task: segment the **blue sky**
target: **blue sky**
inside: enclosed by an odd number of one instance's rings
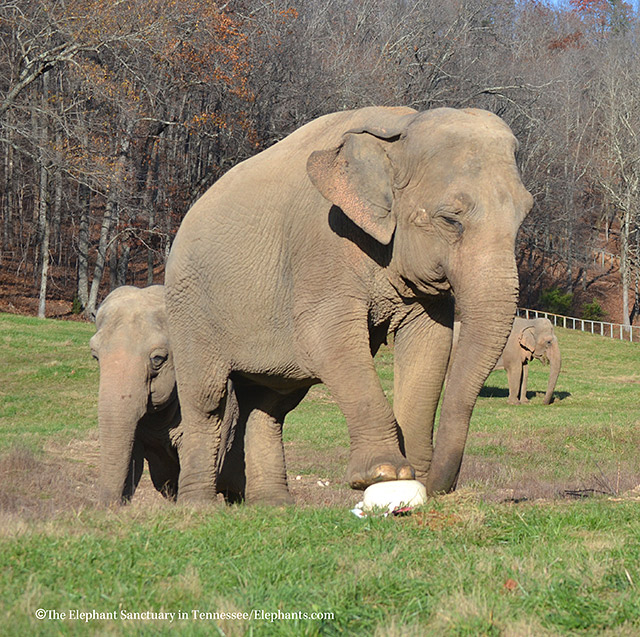
[[[547,0],[548,3],[558,7],[569,6],[569,0]],[[624,0],[629,4],[636,10],[639,10],[640,0]]]

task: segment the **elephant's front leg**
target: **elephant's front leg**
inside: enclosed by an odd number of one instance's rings
[[[523,365],[522,370],[521,381],[519,393],[519,398],[520,404],[526,404],[530,402],[527,396],[528,374],[529,369],[527,361]]]
[[[519,362],[505,367],[507,374],[507,378],[509,390],[509,394],[507,402],[511,405],[520,405],[523,380],[524,372],[525,374],[526,365]],[[525,393],[526,391],[526,381],[525,383]]]
[[[326,385],[345,416],[350,436],[350,455],[346,478],[352,489],[363,489],[376,482],[403,479],[412,479],[415,475],[413,469],[400,450],[397,425],[390,405],[385,395],[375,368],[369,345],[369,337],[366,320],[357,325],[351,323],[345,331],[344,324],[332,327],[329,321],[322,327],[330,334],[340,334],[339,338],[329,338],[316,348],[319,377]]]
[[[439,307],[431,310],[431,316],[422,308],[416,310],[396,333],[394,351],[394,413],[402,433],[405,455],[416,471],[416,478],[424,483],[431,463],[433,451],[433,431],[435,416],[446,372],[451,348],[453,317],[453,309],[447,307],[443,309]]]

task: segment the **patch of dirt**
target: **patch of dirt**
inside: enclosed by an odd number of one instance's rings
[[[98,492],[99,441],[96,430],[87,437],[64,443],[50,442],[41,456],[23,448],[15,448],[0,456],[0,536],[18,533],[31,522],[46,522],[61,516],[99,507]],[[457,493],[472,493],[474,498],[491,502],[516,502],[527,501],[548,502],[589,497],[596,495],[609,495],[612,500],[640,499],[640,474],[637,467],[625,466],[608,467],[578,476],[573,476],[571,480],[546,480],[534,471],[524,473],[500,461],[467,454],[462,466]],[[285,447],[288,469],[289,484],[296,506],[308,508],[339,507],[349,511],[362,497],[362,492],[351,490],[344,480],[348,456],[347,448],[319,449],[289,442]],[[127,508],[131,513],[174,506],[156,491],[146,469],[132,501]],[[422,521],[428,526],[447,525],[451,520],[429,515]],[[521,452],[532,451],[525,446],[520,448]]]
[[[463,461],[458,486],[474,490],[482,500],[493,502],[509,501],[514,502],[538,500],[578,499],[602,495],[626,499],[640,496],[640,473],[638,467],[620,463],[615,466],[603,467],[585,467],[581,473],[570,478],[559,480],[552,480],[541,477],[541,473],[534,470],[525,471],[513,469],[508,463],[466,454]]]
[[[11,534],[26,523],[48,521],[62,515],[100,506],[98,498],[99,444],[97,430],[84,439],[74,439],[67,443],[50,442],[41,456],[25,448],[16,447],[0,456],[0,535]],[[324,452],[316,450],[303,450],[289,443],[286,450],[289,469],[289,487],[297,506],[321,508],[326,507],[339,507],[352,508],[361,498],[361,492],[351,490],[344,481],[348,450],[335,450]],[[155,508],[159,506],[174,506],[154,488],[146,468],[129,507],[136,509]],[[326,467],[326,471],[316,473],[308,468],[311,457],[315,466]]]
[[[342,506],[351,508],[362,499],[362,492],[353,490],[344,482],[349,451],[345,448],[337,448],[326,450],[306,447],[292,443],[286,443],[285,448],[289,486],[291,492],[297,505],[315,507],[327,507]]]

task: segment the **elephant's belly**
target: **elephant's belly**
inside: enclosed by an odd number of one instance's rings
[[[292,391],[309,387],[320,382],[318,379],[307,377],[302,373],[291,370],[280,374],[266,373],[236,372],[237,375],[256,384],[273,390],[279,393],[287,394]]]

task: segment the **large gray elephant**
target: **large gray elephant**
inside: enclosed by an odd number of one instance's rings
[[[100,373],[98,416],[100,435],[100,483],[101,499],[107,503],[127,501],[132,497],[141,477],[145,457],[148,462],[150,476],[156,489],[169,498],[176,498],[180,466],[176,444],[179,437],[180,413],[172,352],[169,343],[163,286],[156,285],[144,289],[128,286],[117,288],[107,296],[99,308],[96,317],[96,332],[90,341],[92,355],[99,361]]]
[[[91,354],[98,360],[100,368],[98,411],[100,438],[100,497],[106,504],[130,501],[140,480],[146,458],[151,479],[156,489],[169,499],[176,499],[180,466],[181,417],[172,352],[169,338],[163,285],[154,285],[143,289],[131,286],[122,286],[111,292],[101,304],[96,316],[96,332],[90,341]],[[242,435],[240,431],[233,448],[227,456],[220,483],[220,492],[233,501],[242,498],[244,490]],[[226,412],[231,421],[238,422],[239,414],[235,396],[231,395],[233,406]]]
[[[513,249],[517,231],[533,200],[522,184],[514,159],[516,139],[501,118],[482,110],[437,109],[420,113],[408,108],[373,107],[322,116],[227,173],[200,198],[186,216],[176,236],[166,270],[167,305],[183,419],[179,500],[213,500],[220,464],[234,432],[225,416],[229,378],[236,389],[246,428],[247,500],[289,501],[281,435],[284,416],[300,402],[312,384],[324,381],[346,417],[351,444],[346,480],[356,489],[378,481],[418,477],[432,494],[455,489],[471,415],[478,393],[504,347],[515,311],[519,286]],[[451,348],[454,297],[462,323],[460,345],[473,353],[474,364],[454,358],[452,379],[445,391],[435,447],[432,453],[433,426]],[[388,403],[375,370],[373,356],[391,332],[394,336],[394,411]]]
[[[495,369],[505,369],[507,373],[509,391],[508,404],[521,404],[529,402],[526,395],[528,376],[528,363],[534,358],[550,365],[550,373],[543,404],[550,404],[553,399],[553,394],[561,368],[561,355],[557,337],[552,323],[548,318],[527,319],[518,317],[515,320],[504,350],[496,364]]]

